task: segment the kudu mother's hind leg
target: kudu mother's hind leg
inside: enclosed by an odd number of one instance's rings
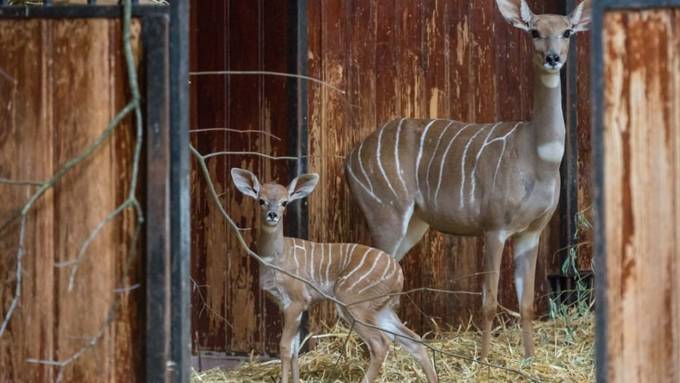
[[[482,311],[483,316],[482,323],[482,332],[481,359],[487,358],[489,351],[492,325],[497,311],[497,297],[500,268],[504,245],[508,235],[503,231],[485,232],[484,239],[484,281],[482,301]]]
[[[515,286],[519,305],[525,357],[530,357],[534,355],[532,322],[534,311],[534,300],[535,274],[540,231],[532,231],[518,234],[513,241]]]

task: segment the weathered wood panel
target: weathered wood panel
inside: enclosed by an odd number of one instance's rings
[[[96,346],[85,353],[64,370],[63,382],[99,381],[136,381],[143,365],[140,318],[141,289],[124,294],[115,294],[113,289],[121,287],[123,262],[129,255],[130,237],[135,225],[132,215],[125,214],[105,227],[91,244],[79,269],[74,290],[68,291],[70,269],[55,267],[57,263],[74,259],[82,243],[97,224],[127,197],[134,139],[132,126],[127,119],[109,140],[90,158],[79,165],[39,201],[28,217],[21,301],[7,331],[0,340],[0,382],[50,382],[56,379],[56,368],[27,363],[27,359],[65,360],[85,346],[105,322],[114,297],[122,299],[117,318],[108,328]],[[103,131],[112,117],[128,101],[127,79],[121,48],[120,24],[117,20],[36,20],[0,22],[0,70],[0,177],[36,180],[47,179],[68,160],[77,155]],[[0,307],[4,314],[13,295],[15,258],[18,241],[18,225],[14,224],[0,233]],[[23,205],[35,187],[0,185],[0,221],[4,222]],[[136,22],[133,35],[136,42],[140,29]],[[132,275],[132,283],[140,282],[136,270]]]
[[[192,175],[192,246],[193,308],[192,333],[195,351],[225,351],[247,353],[252,350],[277,352],[281,326],[281,316],[277,307],[258,287],[258,263],[242,250],[208,195],[206,186],[195,166]],[[270,76],[194,76],[191,81],[192,101],[192,129],[215,129],[258,130],[272,135],[218,131],[192,133],[192,143],[202,153],[225,151],[255,151],[272,155],[289,155],[290,79]],[[201,1],[192,1],[192,71],[257,70],[288,72],[288,2],[240,1]],[[242,167],[252,170],[265,181],[273,180],[288,181],[289,163],[272,161],[251,156],[221,156],[208,159],[210,173],[226,209],[242,228],[253,228],[259,207],[250,199],[234,190],[229,173],[231,167]],[[253,231],[242,232],[248,242],[253,244]]]
[[[502,119],[527,119],[530,115],[532,73],[529,40],[526,35],[507,25],[495,8],[495,1],[430,1],[422,0],[366,2],[335,1],[309,2],[310,75],[347,91],[347,97],[315,84],[309,87],[310,168],[322,174],[320,186],[310,198],[310,238],[322,241],[354,241],[370,243],[365,223],[344,182],[343,158],[353,146],[384,123],[395,117],[444,118],[483,122],[490,122]],[[481,291],[482,242],[475,238],[458,238],[430,232],[402,262],[406,276],[405,289],[427,286],[455,290]],[[449,325],[466,320],[480,308],[480,297],[469,295],[437,296],[426,293],[402,298],[402,317],[413,327],[422,332],[432,329],[431,317]],[[537,279],[537,296],[541,297],[548,293],[547,273],[555,271],[559,260],[551,255],[558,248],[559,217],[544,235]],[[512,262],[508,248],[502,267],[500,303],[508,307],[516,307],[516,301],[512,279]],[[536,12],[564,13],[563,1],[535,2],[531,3]],[[317,315],[316,320],[329,319]]]
[[[647,381],[680,381],[680,349],[680,299],[678,287],[680,268],[678,264],[680,224],[680,62],[680,10],[655,10],[606,13],[604,21],[604,182],[606,258],[607,275],[606,348],[608,355],[608,377],[610,382]]]

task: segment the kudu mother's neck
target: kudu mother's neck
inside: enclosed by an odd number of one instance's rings
[[[266,257],[273,256],[281,254],[283,251],[284,242],[283,229],[283,223],[279,222],[276,226],[271,226],[264,224],[260,224],[257,234],[256,244],[258,255]]]
[[[534,134],[538,144],[548,142],[561,141],[563,142],[565,134],[564,116],[563,115],[562,104],[561,81],[559,73],[549,73],[537,68],[534,77],[533,110],[531,119],[531,123],[535,130]]]

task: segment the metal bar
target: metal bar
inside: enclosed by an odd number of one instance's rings
[[[170,177],[171,203],[172,209],[170,218],[171,236],[171,295],[172,299],[171,318],[171,357],[174,367],[172,374],[173,382],[190,382],[191,368],[191,341],[190,334],[191,328],[190,297],[190,231],[191,223],[190,218],[189,147],[189,89],[188,85],[189,59],[189,0],[172,0],[171,5],[170,53],[171,127],[170,139],[171,161]]]
[[[308,101],[307,82],[299,78],[289,78],[288,83],[290,106],[289,153],[295,153],[298,159],[290,170],[291,179],[307,172],[308,164],[307,160],[308,146]],[[308,35],[307,30],[307,0],[289,0],[288,5],[289,12],[288,43],[290,51],[288,57],[289,72],[307,76]],[[290,220],[286,226],[286,236],[308,239],[308,209],[307,200],[299,200],[290,205],[289,210]],[[299,335],[301,342],[309,334],[309,317],[308,312],[304,312],[301,319]],[[302,351],[307,351],[307,343]]]
[[[52,1],[53,0],[43,0],[43,5],[46,6],[51,6],[53,4]]]
[[[604,163],[605,156],[604,139],[604,110],[603,99],[604,95],[603,84],[604,67],[603,40],[603,22],[604,2],[593,2],[591,34],[592,41],[591,60],[591,93],[593,109],[592,114],[592,132],[593,170],[594,240],[594,269],[598,271],[595,275],[595,299],[597,303],[595,310],[595,347],[596,381],[600,383],[606,383],[608,367],[607,348],[607,312],[608,306],[606,290],[607,283],[605,221],[605,203],[604,196],[605,192]]]
[[[96,0],[87,0],[87,4],[90,5],[96,5]]]
[[[170,283],[170,183],[169,116],[170,112],[169,79],[169,18],[166,16],[145,18],[142,23],[146,65],[146,100],[152,100],[146,104],[147,169],[146,173],[146,291],[145,382],[167,382],[167,374],[170,344],[170,304],[171,300]]]
[[[39,6],[0,6],[0,19],[6,18],[13,19],[46,18],[46,19],[61,18],[120,18],[122,15],[122,10],[120,6],[99,5],[95,6],[87,5],[75,5],[71,6],[51,6],[47,7]],[[159,6],[137,5],[132,8],[132,17],[159,16],[169,14],[170,8],[166,6]]]
[[[576,38],[572,38],[570,45],[571,58],[567,62],[566,74],[562,77],[563,83],[563,104],[566,116],[566,133],[565,160],[562,165],[561,174],[562,180],[561,201],[561,242],[560,247],[570,247],[575,245],[576,217],[578,210],[578,104],[577,80],[578,73]],[[565,0],[566,15],[570,13],[578,3],[574,0]],[[569,251],[562,253],[562,264],[569,256]]]

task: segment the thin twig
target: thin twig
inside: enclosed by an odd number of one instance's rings
[[[267,136],[277,141],[281,141],[281,138],[271,133],[259,130],[242,130],[227,128],[206,128],[204,129],[194,129],[189,131],[189,133],[199,133],[215,131],[223,131],[244,134],[259,134]]]
[[[294,160],[296,161],[306,156],[301,157],[291,156],[274,156],[258,152],[248,151],[221,151],[217,152],[213,152],[201,157],[205,159],[205,160],[209,159],[213,157],[221,156],[242,155],[251,155],[260,157],[272,160]]]
[[[267,75],[301,79],[313,82],[331,89],[345,96],[347,92],[329,83],[313,77],[303,75],[280,72],[268,71],[235,71],[227,70],[225,71],[201,71],[189,72],[189,76],[199,76],[222,75]]]
[[[4,178],[0,177],[0,184],[5,184],[23,186],[41,186],[45,183],[43,182],[38,181],[20,180]]]
[[[25,252],[24,245],[25,231],[27,216],[23,215],[20,224],[19,241],[16,259],[15,272],[15,291],[10,305],[5,315],[2,323],[0,326],[0,337],[2,337],[17,306],[21,295],[22,273],[23,275],[22,260]]]

